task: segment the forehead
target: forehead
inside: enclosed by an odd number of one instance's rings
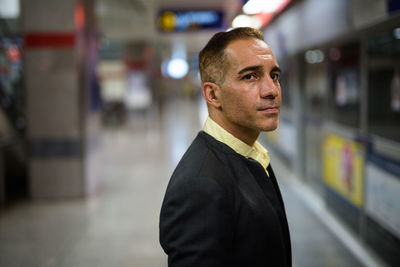
[[[226,47],[225,52],[232,67],[244,67],[248,66],[257,65],[271,64],[277,66],[276,60],[269,46],[263,41],[255,38],[240,40],[236,40],[231,43]]]

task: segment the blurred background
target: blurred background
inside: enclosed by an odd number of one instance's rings
[[[179,159],[203,125],[208,113],[202,97],[198,68],[198,53],[214,33],[238,26],[251,26],[262,30],[266,41],[272,48],[283,72],[281,80],[283,103],[278,131],[261,134],[259,139],[268,149],[283,192],[292,238],[294,266],[400,266],[400,0],[195,0],[0,0],[0,266],[167,266],[167,259],[158,243],[158,227],[159,211],[168,180]]]

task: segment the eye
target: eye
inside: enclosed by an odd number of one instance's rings
[[[270,76],[273,80],[278,81],[280,76],[280,73],[271,73]]]
[[[241,78],[244,80],[251,80],[257,78],[255,74],[254,73],[250,73],[245,75]]]

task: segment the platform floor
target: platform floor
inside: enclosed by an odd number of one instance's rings
[[[167,259],[158,243],[158,222],[160,206],[169,177],[175,165],[200,128],[203,117],[199,113],[198,102],[186,100],[167,104],[161,112],[133,113],[125,125],[116,127],[105,127],[102,132],[98,152],[103,161],[98,166],[100,174],[97,193],[84,199],[48,201],[24,201],[10,206],[0,212],[0,266],[9,267],[48,267],[52,266],[71,267],[131,266],[140,267],[165,267]],[[314,213],[295,189],[292,179],[280,178],[287,175],[288,170],[273,157],[273,162],[284,197],[291,232],[294,262],[295,267],[328,267],[364,266]]]

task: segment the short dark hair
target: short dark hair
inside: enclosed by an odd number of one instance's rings
[[[253,28],[247,27],[238,27],[240,28],[235,28],[229,31],[216,33],[209,41],[204,48],[200,51],[199,56],[199,67],[201,79],[202,83],[207,82],[211,82],[215,83],[219,85],[223,84],[225,77],[226,72],[228,68],[228,64],[227,59],[225,53],[225,48],[232,42],[238,40],[242,40],[254,38],[264,41],[263,33],[259,30]]]

